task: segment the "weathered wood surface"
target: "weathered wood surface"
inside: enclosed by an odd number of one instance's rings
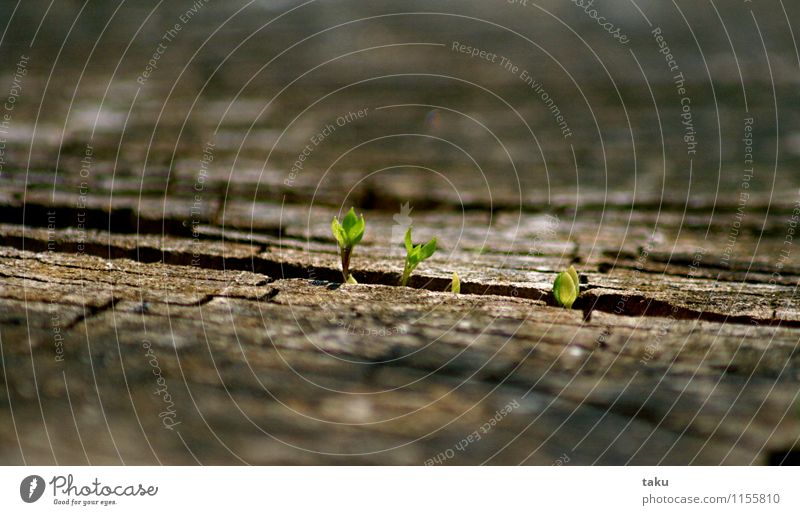
[[[548,288],[557,269],[570,261],[571,246],[535,255],[476,252],[455,248],[421,266],[412,288],[397,288],[398,263],[385,258],[393,249],[380,241],[361,247],[354,260],[361,286],[339,286],[334,243],[321,235],[312,241],[244,232],[222,242],[209,225],[201,240],[178,236],[120,234],[4,225],[0,229],[3,247],[0,263],[4,371],[15,428],[44,421],[39,430],[20,433],[20,447],[7,445],[5,459],[106,463],[229,463],[424,463],[470,436],[509,402],[520,404],[467,451],[452,456],[452,463],[552,463],[564,454],[574,463],[762,463],[793,448],[800,430],[797,400],[800,359],[793,275],[784,275],[785,285],[742,282],[747,272],[732,265],[723,272],[701,266],[698,273],[656,257],[644,267],[606,257],[582,266],[585,294],[573,311],[553,307]],[[144,345],[153,350],[177,409],[178,432],[160,427],[161,399]],[[450,269],[461,273],[465,295],[456,296],[443,292]],[[51,431],[59,419],[75,429]],[[381,227],[377,213],[369,228]],[[8,443],[18,437],[7,428]]]
[[[800,263],[796,246],[800,120],[793,112],[800,66],[779,5],[727,6],[720,18],[711,5],[692,4],[693,32],[665,8],[640,2],[650,21],[664,28],[688,80],[702,149],[688,160],[673,79],[638,13],[628,30],[638,44],[633,51],[617,46],[566,2],[537,2],[545,11],[503,2],[436,4],[437,15],[428,3],[404,2],[403,13],[380,2],[339,1],[288,14],[263,28],[283,7],[232,2],[208,3],[166,50],[159,68],[144,84],[135,82],[163,33],[184,10],[178,3],[160,7],[135,38],[133,32],[155,5],[122,8],[123,18],[100,6],[91,19],[110,26],[95,52],[66,34],[75,6],[57,2],[31,44],[38,22],[12,23],[0,50],[5,63],[30,54],[30,63],[5,141],[0,187],[0,464],[65,464],[738,464],[797,463],[800,450]],[[451,51],[453,40],[487,47],[536,72],[568,118],[575,137],[567,141],[552,123],[552,114],[515,75]],[[343,285],[329,220],[352,204],[365,211],[368,233],[352,259],[357,285]],[[409,202],[416,240],[438,236],[441,250],[417,269],[408,289],[396,286],[402,267],[400,205]],[[572,310],[557,308],[549,291],[555,274],[573,263],[581,272],[583,294]],[[290,170],[310,138],[338,118],[365,108],[369,113],[337,127],[294,176]],[[742,119],[755,118],[756,174],[743,179]],[[752,46],[762,36],[769,53],[730,53],[731,44]],[[520,46],[520,34],[555,43],[538,50]],[[573,23],[585,41],[574,39],[547,12]],[[31,2],[19,12],[38,21],[47,6]],[[444,292],[454,270],[462,277],[462,295]],[[97,37],[98,27],[79,19],[76,33]],[[282,57],[281,50],[307,36],[309,41]],[[394,12],[374,25],[359,19]],[[229,20],[209,42],[204,41],[222,20]],[[799,7],[786,4],[790,20]]]

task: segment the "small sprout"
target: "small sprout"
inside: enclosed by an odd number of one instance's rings
[[[460,279],[457,273],[458,272],[453,272],[452,279],[452,280],[448,286],[448,287],[454,295],[455,294],[460,294]]]
[[[423,261],[432,256],[436,250],[437,241],[435,237],[425,244],[413,245],[411,238],[411,227],[409,227],[405,235],[405,246],[407,253],[403,274],[400,283],[401,286],[406,286],[409,278],[414,269]]]
[[[578,297],[580,292],[579,280],[577,272],[572,265],[567,271],[559,273],[556,278],[553,285],[553,292],[556,302],[561,306],[570,309],[575,301]]]
[[[358,284],[358,283],[353,276],[354,275],[349,275],[347,280],[346,281],[347,284]]]
[[[365,220],[363,216],[358,217],[355,213],[354,209],[351,208],[340,223],[337,217],[334,218],[331,224],[332,233],[337,241],[340,251],[343,277],[346,283],[355,283],[355,279],[353,279],[349,272],[349,268],[350,260],[353,249],[362,239],[365,231]]]

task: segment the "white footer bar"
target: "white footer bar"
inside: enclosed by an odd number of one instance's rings
[[[378,514],[439,513],[549,513],[601,509],[603,513],[725,513],[800,513],[800,474],[794,468],[694,467],[419,467],[413,468],[315,467],[0,467],[0,512],[18,514],[59,513],[167,513],[171,510],[198,508],[203,513],[234,509],[267,513]]]

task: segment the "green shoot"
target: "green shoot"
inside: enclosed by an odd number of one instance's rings
[[[435,237],[425,244],[413,245],[411,238],[411,227],[409,227],[405,236],[405,246],[407,253],[403,274],[400,283],[401,286],[406,286],[410,276],[413,271],[420,263],[433,255],[436,250],[437,241]]]
[[[340,223],[337,217],[334,218],[331,224],[332,233],[337,241],[340,252],[344,282],[351,283],[355,282],[349,272],[350,261],[353,249],[362,240],[365,230],[365,220],[363,216],[358,217],[355,213],[354,209],[351,208]]]
[[[573,265],[568,270],[558,274],[553,285],[553,292],[556,302],[561,306],[570,309],[575,301],[578,297],[580,292],[579,277]]]
[[[453,272],[452,279],[451,283],[449,284],[449,288],[453,294],[460,294],[460,279],[457,273],[458,272]]]

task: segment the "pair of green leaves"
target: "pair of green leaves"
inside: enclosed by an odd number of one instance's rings
[[[334,218],[331,224],[332,231],[341,249],[351,249],[360,242],[363,237],[365,230],[365,220],[363,216],[358,217],[352,207],[351,208],[340,223],[337,217]]]
[[[401,286],[406,286],[409,278],[414,269],[423,261],[429,258],[435,253],[437,245],[437,241],[435,237],[426,243],[415,245],[412,242],[411,232],[412,228],[410,226],[405,235],[405,246],[407,254],[403,274],[400,282]]]
[[[365,230],[366,223],[362,214],[359,218],[355,213],[354,208],[351,208],[340,223],[336,216],[331,223],[331,230],[339,246],[342,265],[342,270],[344,282],[352,284],[357,282],[349,272],[350,258],[354,247],[362,240]]]
[[[580,286],[578,274],[573,265],[567,270],[558,274],[553,285],[553,294],[557,303],[561,306],[570,309],[575,301],[578,297],[580,292]]]

